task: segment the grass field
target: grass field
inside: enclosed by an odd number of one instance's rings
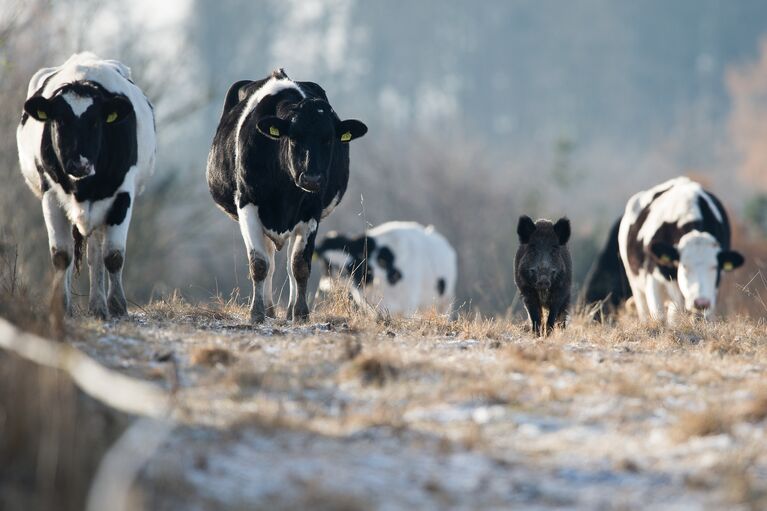
[[[461,317],[453,322],[437,316],[408,321],[366,317],[339,302],[315,312],[309,324],[296,326],[277,319],[255,328],[246,325],[247,310],[228,302],[198,306],[173,298],[133,309],[129,320],[105,322],[80,317],[65,324],[65,340],[106,366],[174,392],[173,429],[149,458],[133,487],[134,505],[146,509],[393,509],[414,508],[639,509],[761,509],[767,506],[767,383],[764,378],[767,361],[767,330],[763,323],[747,319],[690,323],[675,328],[639,326],[630,315],[603,326],[575,316],[570,327],[545,339],[534,339],[520,322]]]

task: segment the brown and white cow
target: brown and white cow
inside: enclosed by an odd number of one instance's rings
[[[722,271],[730,271],[742,265],[745,260],[740,253],[730,250],[730,227],[726,212],[719,200],[699,184],[685,177],[678,177],[636,194],[628,202],[619,227],[619,247],[621,259],[628,277],[640,320],[673,321],[680,312],[685,311],[708,317],[714,312],[717,300],[717,294]]]

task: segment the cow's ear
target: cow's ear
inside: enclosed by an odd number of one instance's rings
[[[368,129],[365,124],[358,120],[351,119],[342,121],[338,124],[337,133],[341,142],[347,142],[362,137],[367,133]]]
[[[45,122],[53,117],[53,106],[50,100],[42,96],[33,96],[26,101],[24,105],[24,111],[33,118],[41,122]]]
[[[104,119],[107,124],[117,124],[127,119],[133,111],[133,105],[127,98],[120,96],[116,96],[106,100],[103,105],[103,109]]]
[[[568,241],[570,237],[571,233],[571,228],[569,218],[563,217],[556,222],[553,227],[554,230],[557,235],[560,245],[565,245]]]
[[[679,257],[679,252],[673,245],[662,242],[655,242],[650,245],[648,252],[650,256],[659,266],[670,267],[675,267],[678,265]]]
[[[517,228],[517,232],[520,244],[527,244],[529,241],[531,236],[536,229],[535,223],[533,221],[530,217],[526,215],[522,215],[519,219]]]
[[[290,124],[287,120],[274,116],[269,116],[263,118],[258,121],[257,126],[258,130],[264,135],[277,141],[281,137],[289,135],[289,130]]]
[[[738,252],[734,251],[722,251],[717,255],[719,267],[725,271],[731,271],[743,265],[745,261],[744,257]]]

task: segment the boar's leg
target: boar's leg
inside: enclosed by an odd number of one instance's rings
[[[546,335],[550,335],[556,324],[563,329],[565,328],[567,314],[569,306],[569,297],[566,295],[565,297],[551,304],[547,320],[546,331]]]
[[[532,293],[523,295],[523,302],[528,314],[530,320],[533,333],[537,336],[541,336],[541,328],[542,308],[536,293]]]

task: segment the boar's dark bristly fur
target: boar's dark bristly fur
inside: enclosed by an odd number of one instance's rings
[[[572,270],[571,257],[567,245],[570,235],[570,224],[568,218],[562,218],[555,223],[542,219],[535,222],[528,216],[520,216],[517,230],[520,244],[515,257],[515,281],[530,319],[533,332],[540,336],[543,332],[548,335],[556,324],[564,328],[570,301]],[[544,310],[548,311],[545,331],[542,332],[542,315]]]

